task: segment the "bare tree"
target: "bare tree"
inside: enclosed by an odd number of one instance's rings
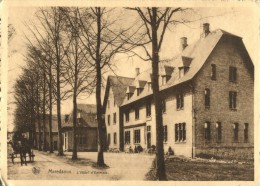
[[[96,103],[97,109],[98,135],[98,149],[97,166],[101,167],[105,165],[103,153],[104,148],[105,136],[105,123],[103,115],[104,110],[101,99],[102,75],[106,69],[112,69],[111,65],[114,58],[118,53],[125,53],[125,47],[128,47],[127,42],[131,36],[127,35],[128,28],[122,29],[121,26],[117,25],[117,19],[114,13],[116,9],[105,8],[97,7],[91,8],[77,9],[79,17],[82,36],[80,40],[87,51],[90,58],[90,62],[95,69],[95,77],[96,81],[95,88]],[[127,39],[126,35],[129,37]],[[130,50],[130,46],[128,49]],[[123,41],[122,36],[124,39]]]
[[[32,23],[32,27],[27,25],[31,33],[34,37],[35,41],[33,42],[37,42],[42,50],[48,55],[46,59],[51,61],[51,68],[55,68],[55,73],[52,70],[52,74],[55,74],[56,77],[55,79],[50,79],[52,84],[55,84],[55,89],[52,89],[55,97],[57,107],[58,129],[58,136],[59,140],[58,149],[58,155],[64,155],[63,151],[61,117],[61,100],[65,98],[68,92],[66,91],[63,92],[61,89],[65,87],[64,83],[66,83],[62,76],[64,75],[63,68],[63,64],[66,50],[68,50],[69,42],[65,42],[67,38],[65,38],[64,34],[64,30],[66,26],[65,18],[62,11],[61,12],[62,7],[52,7],[50,8],[42,8],[37,11],[36,16],[38,23],[38,25]],[[46,51],[46,46],[48,46],[49,51]],[[63,45],[67,43],[67,46]],[[48,38],[48,40],[45,39]]]
[[[179,12],[184,10],[181,8],[161,8],[155,7],[141,8],[138,7],[134,8],[126,8],[135,11],[138,15],[142,21],[145,29],[146,40],[148,45],[139,44],[139,42],[133,43],[140,46],[145,50],[147,57],[143,58],[144,60],[152,62],[152,79],[153,97],[155,105],[155,110],[156,116],[155,114],[156,126],[156,175],[159,180],[166,180],[165,166],[164,157],[163,132],[162,110],[161,105],[161,98],[159,90],[159,83],[158,79],[159,75],[159,64],[160,60],[159,56],[160,50],[162,46],[165,34],[166,31],[170,23],[175,23],[173,19],[174,13]],[[151,53],[148,49],[149,46],[151,49]]]
[[[66,80],[70,86],[72,91],[73,103],[73,150],[72,159],[77,159],[77,132],[78,134],[77,125],[77,100],[79,95],[83,93],[87,94],[91,94],[93,90],[95,81],[94,75],[95,69],[90,63],[89,60],[88,51],[85,49],[80,41],[80,37],[82,37],[80,31],[80,24],[78,12],[76,8],[63,8],[64,14],[68,23],[66,30],[67,35],[70,43],[69,48],[66,52],[66,63],[64,63],[65,71],[66,76],[64,76]]]

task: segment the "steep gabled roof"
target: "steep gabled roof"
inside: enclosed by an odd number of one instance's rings
[[[77,127],[86,127],[95,128],[97,127],[96,112],[96,105],[92,104],[78,104],[77,107],[78,116],[80,116],[81,117],[77,118]],[[62,127],[69,128],[73,126],[73,114],[71,111],[71,113],[69,116],[68,122],[67,120]]]
[[[96,109],[97,109],[95,104],[78,104],[77,107],[78,110],[81,111],[85,112],[86,113],[96,113]]]
[[[119,76],[108,76],[106,88],[105,94],[104,105],[106,107],[107,102],[106,102],[109,95],[109,91],[112,91],[114,96],[115,102],[119,107],[122,103],[124,99],[126,94],[127,88],[134,80],[134,78],[123,77]]]
[[[210,55],[215,47],[216,47],[218,43],[223,36],[229,36],[240,39],[242,44],[243,50],[245,50],[244,54],[249,60],[251,64],[252,62],[248,54],[240,37],[227,32],[220,29],[218,29],[208,34],[206,37],[201,37],[198,41],[191,45],[188,45],[180,54],[176,56],[170,61],[164,62],[160,62],[159,69],[163,69],[165,65],[169,65],[176,69],[180,67],[190,67],[183,77],[179,77],[179,70],[174,70],[172,74],[171,79],[164,85],[159,87],[161,91],[166,89],[188,81],[194,78],[194,77],[199,71]],[[121,105],[126,105],[130,103],[150,95],[152,95],[152,91],[148,91],[146,87],[143,92],[139,96],[133,95],[129,100],[125,98],[124,103]],[[252,64],[249,65],[252,66]]]

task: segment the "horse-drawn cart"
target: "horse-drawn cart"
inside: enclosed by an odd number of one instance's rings
[[[21,160],[21,165],[25,164],[26,166],[27,164],[26,157],[30,157],[29,158],[31,163],[32,161],[33,163],[34,159],[35,155],[34,155],[33,151],[30,146],[27,140],[26,139],[22,139],[22,140],[15,141],[11,141],[7,144],[11,145],[8,148],[8,153],[9,157],[12,161],[13,164],[16,157],[17,159],[19,154],[20,162]],[[28,153],[28,156],[27,155]]]

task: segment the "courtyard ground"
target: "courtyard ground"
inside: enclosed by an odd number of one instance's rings
[[[71,161],[71,152],[65,152],[65,156],[57,156],[57,152],[51,154],[47,152],[41,152],[35,151],[35,161],[25,166],[21,166],[18,157],[13,165],[10,159],[8,162],[8,179],[15,180],[63,180],[155,180],[155,170],[153,164],[155,156],[143,153],[138,154],[118,153],[104,153],[105,162],[110,167],[101,169],[93,167],[97,158],[97,152],[78,152],[78,160]],[[250,181],[254,180],[254,166],[253,162],[238,162],[234,163],[222,161],[214,161],[203,159],[188,159],[172,156],[166,159],[166,171],[168,180],[179,181],[241,181]]]
[[[219,160],[197,159],[190,159],[175,157],[167,158],[165,162],[166,169],[167,179],[174,181],[254,181],[254,162],[234,162],[222,160],[218,161]],[[146,174],[146,180],[156,180],[155,173],[155,168],[153,168]]]

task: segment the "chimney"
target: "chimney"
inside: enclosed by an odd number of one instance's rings
[[[182,37],[180,38],[181,46],[181,50],[183,50],[188,46],[187,41],[187,37]]]
[[[137,77],[140,73],[140,68],[136,68],[135,71],[136,69],[136,75]]]
[[[204,23],[203,26],[203,36],[206,37],[210,32],[210,27],[209,29],[210,25],[209,23]]]

